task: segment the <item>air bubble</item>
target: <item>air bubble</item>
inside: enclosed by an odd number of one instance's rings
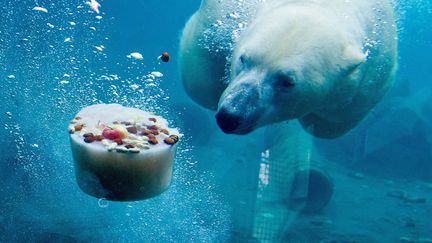
[[[105,198],[100,198],[98,201],[98,206],[101,208],[107,208],[109,205],[109,201]]]

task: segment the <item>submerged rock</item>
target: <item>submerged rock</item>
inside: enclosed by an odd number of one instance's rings
[[[408,217],[404,219],[405,227],[409,228],[413,228],[416,227],[416,223],[414,219],[410,217]]]
[[[408,203],[417,203],[422,204],[427,202],[427,198],[419,196],[415,196],[407,194],[405,191],[394,190],[396,191],[391,191],[387,193],[387,196],[390,197],[396,198]]]
[[[349,173],[348,176],[352,178],[361,180],[365,178],[365,175],[363,173],[359,172],[351,172],[353,173]]]
[[[405,202],[412,203],[417,203],[422,204],[427,202],[427,199],[424,197],[411,196],[407,195],[404,199]]]
[[[407,243],[432,243],[432,239],[430,238],[414,238],[403,236],[405,237],[400,237],[400,242]]]
[[[387,193],[387,196],[390,197],[394,198],[403,199],[406,197],[406,192],[397,190],[393,191],[391,191]]]

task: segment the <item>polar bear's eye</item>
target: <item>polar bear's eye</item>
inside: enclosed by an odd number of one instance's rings
[[[240,61],[243,65],[244,63],[244,56],[242,56],[244,55],[240,56]]]
[[[282,89],[286,89],[294,87],[295,85],[294,79],[292,77],[285,75],[278,75],[275,77],[276,81],[275,83],[278,88]]]
[[[245,55],[241,55],[239,59],[241,63],[241,64],[245,64],[245,60],[246,62],[245,58],[246,60]]]

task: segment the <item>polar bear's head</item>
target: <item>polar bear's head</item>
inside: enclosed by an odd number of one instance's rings
[[[361,46],[353,41],[343,28],[335,29],[336,23],[332,23],[330,18],[319,13],[314,13],[309,9],[300,9],[293,11],[283,9],[269,13],[262,13],[242,34],[238,41],[232,58],[230,83],[223,93],[220,99],[216,116],[217,123],[225,133],[246,134],[261,126],[277,122],[298,118],[317,110],[323,109],[340,99],[335,89],[344,95],[344,99],[349,99],[358,84],[357,78],[351,77],[357,68],[365,59]]]

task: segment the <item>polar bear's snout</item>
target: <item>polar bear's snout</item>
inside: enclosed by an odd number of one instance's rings
[[[226,133],[241,134],[246,134],[252,131],[256,126],[262,112],[261,112],[258,87],[254,83],[256,82],[233,82],[224,92],[220,100],[217,113],[215,116],[218,126]]]
[[[231,134],[237,134],[241,135],[250,133],[252,131],[257,127],[258,123],[258,113],[252,117],[246,116],[240,112],[231,112],[226,109],[221,109],[216,113],[215,117],[218,125],[224,133]]]
[[[231,133],[235,131],[240,125],[241,121],[241,117],[239,115],[232,113],[229,112],[225,109],[221,109],[223,110],[219,110],[215,116],[218,126],[221,128],[223,132],[227,133]]]

